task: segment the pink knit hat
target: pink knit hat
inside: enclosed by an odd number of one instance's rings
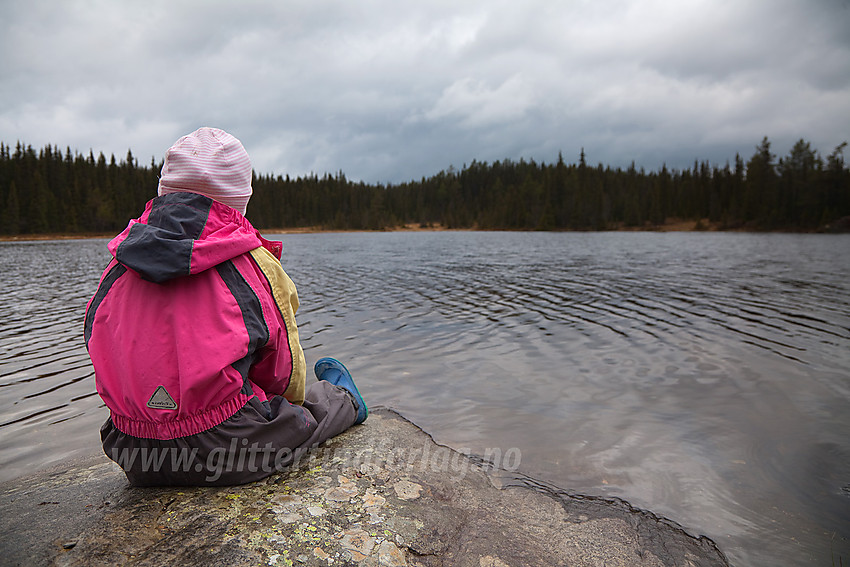
[[[239,140],[221,129],[204,127],[178,139],[166,153],[158,187],[158,195],[179,192],[191,192],[204,195],[231,207],[245,215],[247,204],[252,194],[252,167],[249,156]]]

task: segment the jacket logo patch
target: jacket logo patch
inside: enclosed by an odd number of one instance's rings
[[[159,385],[147,403],[147,407],[154,409],[168,409],[170,410],[177,409],[178,405],[162,385]]]

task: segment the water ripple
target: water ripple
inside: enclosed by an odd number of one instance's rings
[[[106,414],[94,387],[93,372],[82,338],[82,318],[86,302],[96,287],[100,272],[108,259],[104,241],[69,241],[57,242],[0,243],[0,267],[4,275],[0,285],[0,308],[5,315],[0,331],[0,460],[4,464],[1,475],[7,479],[31,468],[35,464],[45,464],[86,452],[90,453],[97,448],[97,428],[91,425],[105,419]]]
[[[307,362],[328,354],[346,361],[369,403],[395,407],[447,444],[481,453],[488,447],[521,448],[523,470],[580,493],[623,498],[669,517],[693,532],[711,535],[736,565],[829,562],[829,532],[850,535],[850,438],[850,257],[850,239],[841,236],[712,234],[377,233],[285,236],[284,266],[298,287],[301,304],[297,317]],[[82,450],[97,451],[99,426],[105,416],[82,339],[82,312],[108,259],[104,241],[0,244],[0,309],[0,457],[6,477]]]

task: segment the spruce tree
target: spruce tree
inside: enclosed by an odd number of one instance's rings
[[[16,235],[20,233],[20,208],[16,184],[13,179],[9,185],[7,196],[0,219],[0,230],[3,234]]]

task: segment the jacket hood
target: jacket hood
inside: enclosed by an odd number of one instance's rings
[[[147,203],[144,213],[138,219],[132,220],[124,231],[109,242],[108,248],[115,259],[147,280],[159,283],[183,276],[199,273],[263,245],[279,260],[282,252],[282,243],[265,240],[243,215],[234,209],[200,194],[180,192],[157,197]]]

